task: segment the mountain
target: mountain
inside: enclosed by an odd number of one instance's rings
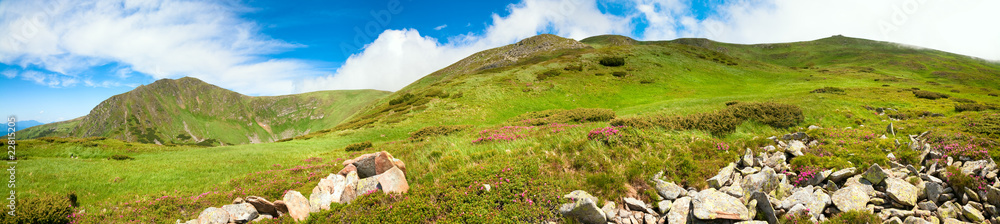
[[[389,92],[370,90],[324,91],[292,95],[255,97],[247,96],[209,84],[195,78],[186,77],[174,80],[162,79],[151,84],[138,87],[131,91],[111,97],[98,105],[87,115],[76,119],[39,126],[23,130],[20,134],[29,138],[49,136],[66,137],[107,137],[145,143],[218,145],[269,142],[305,134],[334,126],[374,100],[382,97]]]
[[[27,120],[25,121],[17,121],[16,124],[17,128],[20,130],[26,129],[31,127],[40,125],[45,124],[38,121],[32,120]]]

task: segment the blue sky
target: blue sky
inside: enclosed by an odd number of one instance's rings
[[[713,0],[527,0],[505,1],[433,1],[409,0],[334,1],[322,0],[288,1],[266,0],[236,1],[195,0],[0,0],[0,93],[7,97],[0,113],[18,116],[20,120],[59,121],[83,116],[104,99],[158,79],[190,76],[248,95],[279,95],[333,89],[376,89],[393,91],[475,52],[507,44],[545,32],[575,39],[604,34],[620,34],[643,40],[667,40],[683,37],[701,37],[731,43],[757,43],[807,41],[839,34],[937,49],[1000,61],[1000,30],[990,28],[989,21],[1000,21],[990,9],[1000,8],[998,1],[976,0],[953,2],[902,0],[879,1]]]

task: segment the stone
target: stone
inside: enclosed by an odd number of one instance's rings
[[[391,169],[396,167],[394,161],[399,160],[392,157],[392,155],[385,151],[382,151],[377,153],[376,157],[374,159],[375,175],[379,175]]]
[[[979,175],[982,170],[992,170],[996,169],[996,164],[989,160],[978,160],[974,161],[970,161],[966,162],[961,165],[961,173],[968,175]]]
[[[669,211],[672,205],[672,202],[668,200],[663,200],[657,203],[657,207],[659,211],[659,214],[667,214]]]
[[[348,173],[357,171],[357,168],[352,164],[346,164],[345,167],[340,170],[337,174],[342,176],[346,176]]]
[[[649,224],[655,224],[657,220],[655,216],[647,213],[646,215],[645,213],[643,217],[644,223]]]
[[[232,204],[240,204],[245,202],[243,198],[242,197],[238,197],[233,200]]]
[[[398,193],[402,194],[408,192],[409,186],[403,171],[397,167],[393,167],[388,170],[378,175],[378,183],[381,187],[382,191],[386,193]],[[486,185],[487,192],[490,186]]]
[[[309,215],[310,207],[309,201],[298,191],[291,190],[286,192],[283,198],[288,210],[288,214],[297,221],[302,221],[306,219]]]
[[[917,216],[909,216],[902,222],[905,224],[932,224],[932,223],[924,219],[916,217]]]
[[[969,197],[969,200],[977,202],[980,202],[980,199],[978,195],[975,191],[970,188],[965,188],[964,193],[965,191],[965,195]]]
[[[373,176],[366,178],[361,179],[357,182],[356,191],[357,196],[366,195],[376,192],[378,189],[378,175]]]
[[[754,163],[754,159],[752,150],[750,148],[746,148],[746,151],[744,156],[743,156],[741,161],[743,166],[746,167],[753,167]]]
[[[809,127],[808,125],[808,130],[822,129],[822,127],[814,125],[810,125]]]
[[[882,224],[903,224],[899,217],[895,217],[895,216],[891,218],[882,222]]]
[[[740,199],[737,198],[710,188],[699,192],[698,195],[693,198],[693,213],[696,218],[703,220],[713,220],[717,219],[738,220],[750,220],[748,209],[742,204]]]
[[[937,210],[938,208],[938,207],[935,203],[935,202],[928,201],[924,201],[917,204],[917,207],[923,210],[932,211],[932,212]]]
[[[836,191],[831,197],[833,203],[839,210],[844,212],[848,211],[857,210],[864,210],[866,205],[870,199],[869,195],[865,193],[862,187],[855,185],[851,185]]]
[[[653,182],[655,182],[655,188],[657,192],[663,199],[670,200],[674,200],[686,194],[686,192],[683,188],[673,183],[657,179]]]
[[[369,154],[365,154],[350,160],[345,161],[343,165],[351,164],[355,167],[359,177],[361,179],[376,175],[377,175],[376,167],[375,163],[375,159],[380,153],[371,153]]]
[[[589,199],[596,202],[598,199],[587,192],[582,190],[575,190],[566,195],[563,196],[563,198],[569,199],[572,201],[578,201],[584,199]]]
[[[775,152],[774,154],[769,156],[765,162],[765,165],[772,168],[776,169],[780,169],[782,165],[786,164],[786,157],[784,152]]]
[[[624,197],[623,200],[624,203],[630,210],[635,211],[646,211],[647,209],[644,202],[641,201],[637,199],[629,197]]]
[[[591,197],[581,197],[573,202],[561,205],[559,212],[566,217],[575,219],[581,223],[590,224],[607,224],[607,217],[603,210],[597,207],[595,198]],[[585,191],[584,194],[589,195]]]
[[[962,213],[961,209],[954,203],[951,201],[946,201],[938,207],[938,210],[937,210],[939,218],[943,219],[954,218],[958,218]]]
[[[256,196],[249,196],[245,198],[245,203],[251,204],[256,210],[258,214],[263,215],[269,215],[273,217],[276,217],[280,215],[275,207],[274,203],[271,202],[263,198]]]
[[[198,223],[203,224],[225,224],[229,223],[230,215],[224,210],[219,208],[213,207],[209,207],[201,212],[198,218]]]
[[[289,214],[289,212],[287,204],[282,200],[277,200],[274,202],[274,206],[279,215],[285,215]]]
[[[939,202],[939,197],[941,193],[942,195],[942,186],[938,183],[930,181],[926,181],[928,182],[924,182],[925,194],[926,192],[926,197],[930,202],[934,202],[935,203]]]
[[[801,141],[797,140],[791,140],[793,141],[789,142],[789,146],[786,148],[786,152],[796,157],[804,155],[805,154],[801,151],[805,149],[806,149],[806,145]]]
[[[239,204],[235,204],[225,205],[220,208],[226,211],[229,216],[229,221],[237,223],[246,223],[251,221],[257,218],[259,214],[253,205],[246,203]]]
[[[810,186],[814,186],[818,185],[828,178],[827,177],[833,172],[830,170],[826,170],[824,171],[816,172],[807,180],[806,184]]]
[[[348,173],[345,177],[344,183],[344,187],[339,200],[340,203],[349,203],[357,197],[358,193],[357,188],[357,184],[359,180],[359,177],[356,171],[353,171]]]
[[[851,167],[843,169],[837,171],[830,174],[829,179],[834,182],[840,182],[844,181],[850,177],[855,175],[857,171],[858,170],[854,167]]]
[[[754,167],[744,167],[744,168],[739,170],[740,174],[744,175],[748,175],[756,173],[760,170]]]
[[[601,208],[602,212],[604,212],[605,215],[607,220],[610,221],[615,217],[616,211],[616,205],[615,203],[611,201],[607,201],[603,207]]]
[[[753,200],[757,201],[756,208],[757,212],[767,220],[768,224],[777,224],[778,220],[775,212],[773,208],[770,200],[766,193],[760,192],[756,192],[751,196]]]
[[[876,163],[873,163],[869,168],[869,169],[862,174],[863,178],[867,180],[874,185],[877,185],[881,183],[884,179],[888,177],[888,176],[887,172],[883,169]]]
[[[966,222],[964,222],[954,218],[946,218],[948,219],[944,219],[943,224],[969,224]]]
[[[791,208],[798,204],[802,204],[808,209],[811,216],[817,218],[826,206],[832,203],[830,196],[824,193],[822,189],[806,187],[807,188],[799,188],[795,191],[790,196],[785,198],[781,203],[779,207],[790,211]]]
[[[966,218],[970,221],[974,223],[980,223],[986,220],[982,212],[970,205],[966,205],[961,207],[963,216]]]
[[[885,178],[886,186],[886,194],[893,199],[903,205],[908,206],[915,206],[918,198],[918,188],[907,182],[901,179],[897,178]]]
[[[832,182],[827,182],[827,184],[822,188],[828,192],[835,192],[841,189],[835,184],[835,183],[831,181]]]
[[[809,210],[805,205],[801,204],[797,204],[792,207],[786,212],[786,216],[789,215],[806,215],[810,216],[810,218],[814,217]]]
[[[995,206],[1000,206],[1000,188],[999,188],[992,186],[987,186],[986,189],[986,199],[985,201]]]
[[[731,180],[735,167],[735,163],[731,163],[723,168],[714,176],[708,180],[708,185],[713,188],[717,189],[727,184]]]
[[[667,215],[667,223],[674,224],[684,224],[688,223],[688,219],[690,211],[692,201],[692,197],[682,197],[673,202],[670,210]]]
[[[321,179],[320,182],[312,191],[309,198],[310,212],[318,212],[321,210],[329,210],[330,205],[333,201],[333,196],[329,193],[333,188],[328,186],[332,185],[332,180],[328,179]]]
[[[893,135],[894,137],[896,134],[896,133],[894,129],[894,127],[892,123],[888,123],[890,124],[886,127],[886,133],[889,134]]]
[[[774,190],[779,186],[780,179],[776,173],[772,168],[768,167],[764,167],[761,171],[754,174],[748,175],[742,180],[741,187],[743,187],[744,194],[751,194],[755,192],[764,192],[766,193]]]

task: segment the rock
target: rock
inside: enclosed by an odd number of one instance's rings
[[[802,204],[808,209],[811,216],[817,218],[826,206],[832,203],[830,196],[826,194],[820,189],[808,188],[799,188],[790,196],[785,198],[781,203],[780,208],[791,211],[791,208],[798,204]]]
[[[238,197],[233,200],[232,204],[240,204],[245,202],[243,198],[242,197]]]
[[[758,214],[762,215],[766,219],[769,224],[777,224],[778,220],[775,212],[773,208],[770,200],[766,193],[760,192],[755,192],[752,196],[753,200],[757,201],[756,207]]]
[[[822,129],[822,127],[814,125],[810,125],[809,127],[808,125],[808,130]]]
[[[947,201],[942,204],[938,208],[937,213],[938,211],[939,218],[943,219],[954,218],[958,218],[962,213],[961,209],[955,204],[951,201]]]
[[[934,202],[935,203],[939,202],[939,197],[943,190],[941,185],[937,183],[929,181],[928,182],[924,182],[924,186],[926,195],[926,197],[930,202]]]
[[[302,221],[306,219],[309,215],[310,207],[309,201],[298,191],[291,190],[286,192],[283,198],[288,210],[288,214],[297,221]]]
[[[889,219],[882,222],[882,224],[903,224],[899,217],[893,217]]]
[[[969,224],[966,222],[964,222],[954,218],[946,218],[948,219],[944,219],[943,224]]]
[[[587,192],[582,190],[575,190],[568,194],[563,196],[563,198],[566,198],[571,200],[572,201],[578,201],[584,199],[590,199],[595,202],[599,200],[598,199]]]
[[[744,175],[748,175],[756,173],[759,171],[757,168],[753,167],[744,167],[743,169],[739,170],[740,174]]]
[[[743,156],[741,161],[743,166],[746,167],[753,167],[754,165],[754,159],[752,150],[750,148],[746,148],[746,151],[744,156]]]
[[[806,184],[810,186],[816,186],[823,182],[832,172],[831,170],[826,170],[824,171],[816,172],[807,180]]]
[[[891,123],[887,126],[886,131],[887,132],[885,133],[890,134],[894,136],[896,135],[896,133],[894,129],[894,127],[892,123]]]
[[[659,202],[658,201],[657,207],[659,211],[659,214],[663,214],[664,215],[668,213],[666,212],[669,212],[672,205],[672,202],[668,200],[663,200]]]
[[[863,178],[867,180],[874,185],[877,185],[883,181],[888,176],[887,172],[883,169],[876,163],[875,163],[870,166],[868,170],[863,173]]]
[[[907,182],[901,179],[897,178],[885,178],[886,184],[886,191],[887,195],[896,201],[906,206],[915,206],[917,201],[918,195],[918,188]]]
[[[644,214],[643,219],[644,219],[644,223],[649,224],[655,224],[657,219],[656,218],[654,215],[650,214],[646,213],[648,214]]]
[[[279,216],[278,211],[273,203],[263,198],[256,196],[249,196],[245,198],[245,202],[252,205],[260,215],[269,215],[273,217]]]
[[[672,205],[670,210],[667,215],[667,223],[674,224],[685,224],[689,222],[688,218],[689,216],[692,199],[691,197],[683,197],[676,200]]]
[[[376,167],[375,163],[375,159],[380,153],[371,153],[369,154],[365,154],[350,160],[345,161],[343,165],[351,164],[355,167],[359,177],[361,179],[376,175],[377,175]]]
[[[735,167],[735,163],[731,163],[723,168],[713,177],[708,180],[708,185],[713,188],[717,189],[727,184],[731,180]]]
[[[714,189],[707,189],[698,193],[698,195],[693,198],[693,212],[695,217],[704,220],[724,219],[733,220],[750,220],[748,209],[740,202],[741,200],[727,194],[717,191]]]
[[[332,180],[328,179],[321,179],[320,182],[312,191],[309,198],[310,212],[318,212],[321,210],[329,210],[330,205],[333,201],[333,197],[329,192],[333,189],[329,185],[332,185]]]
[[[996,169],[996,164],[989,160],[979,160],[975,161],[964,162],[961,166],[961,173],[968,175],[979,175],[981,171],[985,169],[988,170],[992,170]]]
[[[274,206],[279,215],[288,215],[289,213],[288,207],[286,203],[282,200],[277,200],[274,202]]]
[[[404,173],[402,170],[396,167],[393,167],[388,170],[378,175],[378,182],[381,187],[382,191],[388,193],[398,193],[402,194],[408,192],[409,186]],[[487,189],[489,187],[487,184]]]
[[[198,217],[198,223],[203,224],[225,224],[229,223],[230,216],[225,210],[218,208],[214,207],[210,207],[202,211]]]
[[[255,219],[259,216],[259,214],[253,205],[246,203],[236,204],[224,205],[221,209],[226,211],[229,216],[229,221],[237,223],[246,223]]]
[[[376,192],[378,189],[378,183],[379,185],[378,179],[378,175],[374,176],[373,176],[366,178],[360,179],[357,184],[356,191],[357,196],[363,195],[367,195]]]
[[[987,186],[986,189],[986,199],[985,201],[995,206],[1000,206],[1000,191],[997,187],[991,186]],[[930,194],[929,191],[928,194]]]
[[[811,211],[802,204],[797,204],[792,207],[786,212],[786,216],[789,215],[797,215],[795,214],[802,215],[807,215],[811,217],[809,218],[815,217],[811,215]]]
[[[784,152],[775,152],[774,154],[769,156],[765,162],[765,165],[772,168],[776,169],[780,169],[782,165],[786,163],[786,157]]]
[[[859,186],[855,185],[851,185],[838,190],[833,194],[831,198],[834,204],[839,210],[844,212],[848,211],[857,210],[864,210],[866,205],[870,199],[869,195]]]
[[[385,151],[377,152],[377,155],[374,160],[374,162],[376,173],[375,175],[379,175],[393,168],[396,168],[394,161],[398,161],[398,159],[393,158],[392,155]]]
[[[834,182],[841,182],[856,174],[857,170],[855,167],[851,167],[843,169],[837,171],[830,174],[829,179]]]
[[[938,208],[935,202],[928,201],[924,201],[917,204],[917,207],[923,210],[932,211],[932,212],[937,210]]]
[[[352,172],[356,172],[357,170],[357,168],[352,164],[348,164],[337,173],[338,175],[345,176],[349,173]]]
[[[644,202],[641,201],[637,199],[629,197],[624,197],[623,200],[624,203],[630,210],[635,211],[646,211],[647,209]]]
[[[980,223],[984,221],[985,221],[985,217],[983,216],[982,212],[974,208],[970,205],[961,206],[962,212],[965,218],[974,223]]]
[[[602,212],[604,212],[605,215],[607,220],[610,221],[613,219],[616,213],[616,205],[615,203],[611,201],[607,201],[603,207],[601,208]]]
[[[595,198],[587,193],[583,192],[587,197],[575,197],[579,199],[573,201],[575,202],[563,204],[559,209],[560,213],[569,218],[575,219],[581,223],[590,224],[607,224],[607,216],[601,209],[597,207]],[[571,193],[572,194],[577,192],[582,191],[578,190]]]
[[[978,195],[975,191],[970,188],[965,188],[965,190],[964,191],[966,196],[969,197],[969,200],[977,202],[980,202],[980,199]]]
[[[653,182],[655,182],[655,188],[660,196],[667,200],[674,200],[679,197],[683,196],[686,192],[683,188],[671,182],[667,182],[662,180],[657,179]]]
[[[358,195],[358,191],[356,190],[358,181],[359,181],[359,177],[356,171],[353,171],[348,173],[345,177],[344,183],[344,187],[339,200],[340,203],[349,203],[355,199]]]
[[[804,155],[805,154],[801,151],[806,148],[806,147],[804,143],[798,140],[793,140],[788,144],[790,145],[786,148],[786,152],[796,157]]]
[[[766,193],[774,190],[779,186],[780,179],[776,173],[773,169],[769,167],[765,167],[759,172],[754,174],[748,175],[743,179],[741,185],[743,188],[744,194],[751,194],[755,192],[764,192]]]

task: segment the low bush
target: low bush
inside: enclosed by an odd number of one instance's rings
[[[956,192],[964,192],[967,188],[971,189],[975,191],[984,191],[987,184],[985,180],[980,177],[976,176],[972,176],[962,173],[960,168],[953,166],[948,166],[946,169],[946,174],[947,180],[951,186],[955,189]]]
[[[71,202],[67,198],[59,196],[39,196],[39,197],[19,199],[16,212],[16,216],[2,215],[2,223],[11,223],[56,224],[71,223],[74,215]]]
[[[921,98],[934,100],[942,98],[947,98],[950,96],[943,94],[929,91],[921,90],[914,90],[913,92],[916,97]]]
[[[614,110],[597,108],[577,108],[568,110],[558,109],[530,112],[520,115],[510,119],[511,123],[524,124],[535,126],[556,123],[571,123],[594,122],[599,122],[608,121],[615,118]]]
[[[444,125],[442,126],[435,126],[425,127],[418,130],[410,134],[411,135],[410,140],[421,141],[433,136],[438,136],[447,135],[473,127],[470,125]]]
[[[655,80],[651,78],[646,78],[641,80],[640,79],[640,84],[651,84],[655,82]]]
[[[994,107],[986,105],[973,103],[963,103],[965,104],[960,104],[955,106],[955,112],[974,111],[981,111],[995,109]]]
[[[754,121],[777,128],[787,128],[798,124],[804,120],[801,109],[796,106],[773,103],[735,103],[722,110],[684,116],[654,115],[641,117],[619,118],[611,121],[611,125],[618,126],[625,126],[639,128],[648,128],[656,126],[668,129],[681,130],[701,130],[710,132],[715,135],[723,135],[731,133],[741,124],[746,121]]]
[[[583,66],[581,65],[570,65],[565,67],[564,66],[564,70],[569,71],[583,71]]]
[[[615,77],[623,77],[627,75],[627,73],[622,71],[616,71],[611,73]]]
[[[599,64],[610,67],[614,67],[623,66],[625,63],[625,58],[623,57],[604,57],[599,60]]]
[[[850,210],[852,211],[843,212],[835,215],[831,218],[821,223],[822,224],[878,224],[883,222],[880,217],[866,210]]]
[[[127,155],[117,154],[109,157],[109,159],[114,160],[134,160],[134,158]]]
[[[542,73],[536,75],[536,79],[540,81],[545,80],[552,77],[559,76],[561,73],[561,71],[553,69],[552,70],[548,70]]]
[[[973,119],[965,123],[964,128],[966,132],[977,133],[983,135],[987,137],[1000,138],[1000,114],[991,114],[985,115],[979,118]]]
[[[977,103],[977,102],[972,100],[961,98],[951,98],[951,100],[961,103]]]
[[[823,87],[825,88],[816,89],[812,91],[809,92],[812,93],[822,93],[841,94],[841,95],[845,94],[845,90],[840,88],[834,87]]]
[[[400,96],[389,101],[389,104],[392,105],[397,105],[406,102],[415,97],[416,96],[410,93],[407,93]]]
[[[364,142],[354,143],[347,146],[346,146],[344,150],[348,152],[357,151],[361,151],[373,147],[372,143],[370,141],[366,141]]]

